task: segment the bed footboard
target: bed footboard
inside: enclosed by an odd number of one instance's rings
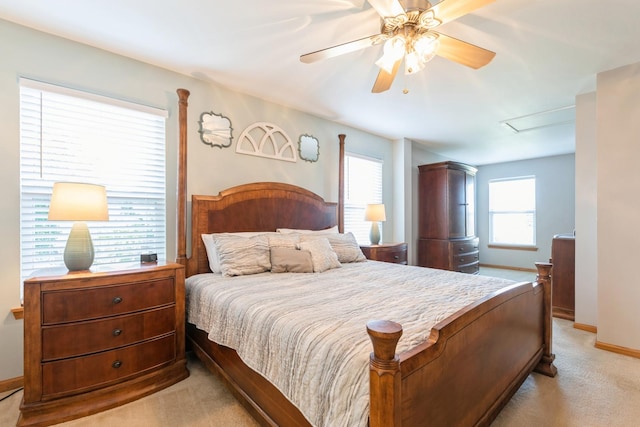
[[[533,369],[551,377],[555,375],[554,356],[551,352],[551,299],[550,264],[538,263],[538,279],[536,283],[516,284],[459,311],[434,327],[427,342],[399,355],[395,353],[395,347],[402,333],[402,327],[394,322],[372,321],[366,326],[374,348],[370,361],[370,427],[410,426],[414,425],[457,426],[489,425]]]

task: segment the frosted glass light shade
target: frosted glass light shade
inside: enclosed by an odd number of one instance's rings
[[[77,221],[73,226],[66,244],[64,254],[64,263],[70,271],[88,270],[94,261],[94,249],[90,233],[87,224],[83,221],[105,221],[109,220],[106,190],[104,186],[80,183],[59,182],[54,184],[48,216],[48,220],[62,220]]]

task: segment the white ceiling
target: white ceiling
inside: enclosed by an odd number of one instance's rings
[[[166,0],[0,0],[0,18],[213,82],[251,95],[393,139],[409,138],[442,155],[476,165],[575,152],[574,123],[542,127],[515,133],[499,123],[509,120],[574,105],[576,95],[595,90],[596,73],[640,61],[640,3],[636,0],[612,0],[604,3],[591,0],[500,0],[438,28],[441,32],[496,52],[495,60],[477,71],[436,56],[423,71],[410,77],[400,73],[390,90],[381,94],[370,93],[379,69],[373,64],[381,54],[381,45],[312,64],[302,64],[299,55],[379,33],[380,18],[365,0],[246,0],[242,1]]]

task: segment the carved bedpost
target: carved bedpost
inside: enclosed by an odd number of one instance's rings
[[[187,181],[186,177],[187,171],[187,113],[188,99],[190,92],[185,89],[177,89],[177,93],[179,98],[179,147],[178,170],[177,207],[177,247],[176,262],[186,266],[187,262],[186,251],[187,230],[186,223],[186,217]]]
[[[555,356],[552,352],[552,292],[551,273],[552,264],[540,262],[536,262],[535,264],[538,271],[537,276],[537,282],[543,286],[544,294],[544,339],[545,349],[541,359],[535,369],[535,371],[548,376],[553,377],[557,374],[557,369],[553,363]]]
[[[338,227],[340,232],[343,233],[344,231],[344,164],[345,152],[344,150],[346,134],[339,134],[339,189],[338,212]]]
[[[401,423],[401,378],[399,357],[396,353],[396,346],[403,332],[400,324],[394,322],[382,320],[375,320],[367,323],[367,331],[372,342],[374,351],[370,355],[370,404],[369,427],[399,427]]]

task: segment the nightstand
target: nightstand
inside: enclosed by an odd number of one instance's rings
[[[360,247],[367,259],[386,262],[402,264],[407,264],[407,243],[382,243],[384,244],[372,245],[361,245]]]
[[[90,271],[69,273],[65,270],[43,270],[24,282],[24,392],[18,426],[55,424],[115,407],[165,388],[187,377],[185,349],[185,311],[184,266],[172,263],[159,263],[150,265],[112,266],[97,266]]]

